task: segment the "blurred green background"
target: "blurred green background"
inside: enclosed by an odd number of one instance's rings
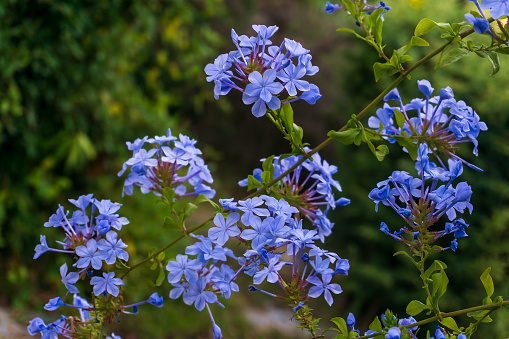
[[[321,142],[329,130],[341,127],[353,113],[357,113],[390,82],[387,78],[375,84],[371,66],[378,56],[368,46],[335,28],[355,26],[342,13],[326,14],[323,10],[326,1],[282,0],[231,0],[111,1],[5,0],[0,5],[0,255],[0,306],[7,307],[18,321],[24,324],[37,315],[51,322],[60,315],[42,310],[48,299],[63,293],[58,268],[65,260],[49,252],[36,261],[31,259],[40,234],[45,234],[50,243],[62,235],[42,226],[60,203],[69,208],[65,200],[89,193],[124,204],[119,213],[132,222],[123,228],[122,237],[128,244],[132,263],[144,258],[147,252],[170,241],[177,234],[161,226],[166,209],[151,196],[121,197],[123,180],[115,176],[130,153],[124,143],[146,135],[163,135],[168,128],[195,137],[214,176],[218,198],[243,197],[246,193],[235,184],[258,166],[260,158],[289,151],[286,143],[266,119],[255,119],[236,93],[213,100],[213,85],[205,81],[204,67],[218,55],[232,50],[230,29],[252,36],[251,24],[279,25],[280,29],[272,40],[278,44],[285,36],[300,42],[310,51],[320,71],[310,80],[319,86],[323,97],[313,106],[298,102],[294,106],[296,123],[304,127],[305,141],[314,146]],[[448,252],[435,256],[449,265],[450,288],[441,308],[446,311],[481,304],[484,292],[478,276],[491,265],[496,295],[509,295],[507,229],[509,218],[508,128],[509,86],[507,78],[509,64],[502,55],[502,71],[493,77],[489,62],[472,56],[433,73],[434,62],[426,64],[398,87],[405,101],[419,95],[415,80],[427,78],[436,89],[450,85],[458,99],[463,99],[477,111],[490,129],[479,137],[479,157],[475,159],[468,144],[460,155],[484,169],[482,174],[466,169],[462,177],[472,185],[474,214],[464,217],[470,225],[468,238],[461,239],[457,253]],[[391,153],[382,164],[376,161],[367,148],[334,144],[321,152],[323,157],[340,168],[336,178],[343,184],[343,196],[352,199],[351,205],[334,210],[335,230],[325,246],[351,261],[350,275],[340,280],[344,291],[330,308],[319,302],[311,304],[323,319],[322,329],[332,326],[326,319],[354,312],[362,332],[375,316],[390,308],[403,318],[408,300],[425,298],[415,271],[404,259],[391,254],[404,248],[377,230],[382,220],[395,230],[401,223],[387,207],[375,215],[373,202],[366,195],[395,169],[413,171],[409,158],[395,145],[390,146]],[[168,286],[150,287],[157,275],[146,266],[132,273],[126,281],[130,301],[142,300],[155,290],[167,300],[163,309],[142,308],[135,318],[124,315],[113,330],[124,338],[211,338],[210,322],[206,314],[167,298]],[[281,311],[283,320],[278,323],[288,338],[296,337],[288,320],[286,305],[248,294],[246,279],[239,294],[225,303],[227,308],[213,310],[226,338],[285,338],[285,334],[263,331],[258,315]],[[385,15],[384,36],[388,52],[407,43],[417,22],[424,16],[437,21],[459,22],[474,7],[469,1],[411,0],[386,1],[393,8]],[[509,311],[504,309],[493,314],[494,324],[480,327],[476,337],[505,338],[509,337]],[[413,55],[416,60],[441,43],[437,29],[426,36],[432,47],[416,49]],[[167,252],[167,259],[181,251],[188,243],[184,242]],[[196,213],[196,223],[209,217],[206,211]],[[468,326],[467,319],[458,319],[459,325]]]

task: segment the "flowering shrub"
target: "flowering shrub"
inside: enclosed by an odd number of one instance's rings
[[[169,129],[165,136],[145,137],[126,144],[133,155],[124,164],[119,176],[130,170],[124,184],[124,194],[133,195],[137,185],[143,193],[153,192],[171,211],[166,221],[181,230],[183,234],[135,265],[130,263],[125,244],[118,234],[130,221],[116,213],[122,204],[93,198],[92,193],[68,201],[78,208],[71,213],[60,206],[43,226],[60,228],[66,237],[50,248],[43,234],[35,248],[34,260],[47,252],[62,252],[71,259],[60,267],[61,280],[67,291],[64,295],[50,299],[44,308],[51,312],[63,306],[76,309],[78,316],[63,316],[47,326],[39,316],[32,320],[27,329],[30,335],[41,334],[43,338],[103,338],[103,325],[115,321],[123,313],[137,314],[140,305],[148,303],[163,308],[163,299],[155,291],[146,300],[126,305],[125,275],[152,260],[164,261],[164,251],[188,234],[195,241],[166,263],[167,279],[172,288],[169,297],[209,313],[214,339],[224,336],[213,316],[213,309],[242,289],[266,294],[283,301],[291,307],[302,329],[308,331],[311,338],[323,337],[308,302],[310,298],[324,298],[329,305],[333,304],[335,295],[342,293],[339,276],[348,276],[350,261],[322,247],[323,242],[333,231],[334,224],[327,216],[330,209],[349,204],[350,199],[336,196],[342,187],[334,177],[337,168],[321,158],[317,152],[335,140],[345,144],[367,145],[380,162],[390,153],[384,142],[398,143],[415,163],[416,174],[396,170],[368,194],[378,211],[380,203],[393,209],[404,220],[404,226],[392,233],[383,221],[379,230],[407,246],[409,251],[401,251],[417,269],[427,296],[426,301],[412,300],[407,307],[408,318],[398,318],[389,310],[375,319],[363,334],[355,328],[355,315],[332,318],[337,338],[375,338],[397,339],[416,338],[421,325],[436,322],[436,333],[427,333],[426,338],[470,338],[481,322],[489,322],[489,313],[509,303],[501,297],[492,298],[493,284],[488,267],[480,277],[487,294],[481,306],[447,313],[441,312],[439,303],[447,288],[446,264],[440,260],[428,261],[432,254],[447,250],[458,251],[458,239],[467,236],[468,223],[457,214],[473,213],[471,186],[465,182],[452,183],[463,173],[463,164],[475,170],[482,170],[455,155],[461,144],[471,141],[474,155],[478,155],[478,134],[488,129],[477,113],[462,100],[456,100],[450,87],[441,89],[438,96],[433,96],[434,89],[427,80],[416,81],[423,96],[404,104],[396,88],[412,71],[439,53],[441,64],[451,63],[471,52],[493,61],[493,73],[499,72],[498,52],[507,53],[507,24],[497,21],[501,32],[490,30],[491,22],[509,14],[506,1],[473,1],[480,11],[465,15],[466,22],[451,25],[424,19],[419,23],[409,43],[387,56],[382,43],[383,14],[390,9],[383,1],[375,6],[359,0],[344,0],[342,5],[327,3],[324,10],[329,14],[342,9],[354,19],[362,34],[344,28],[372,46],[385,61],[374,64],[375,79],[400,73],[393,83],[342,128],[328,132],[329,138],[313,149],[303,142],[303,129],[294,123],[291,102],[301,99],[313,105],[321,96],[318,87],[301,78],[318,73],[307,48],[287,38],[278,46],[272,46],[271,40],[278,26],[252,25],[257,36],[240,36],[232,29],[231,38],[237,50],[221,55],[205,67],[206,80],[214,83],[214,97],[228,94],[232,88],[242,92],[242,100],[256,117],[267,116],[290,144],[289,153],[262,158],[262,166],[238,184],[252,192],[242,199],[228,198],[214,202],[213,179],[194,140],[181,134],[177,140]],[[407,54],[411,47],[429,45],[421,36],[430,31],[435,25],[446,32],[441,35],[448,42],[408,68],[404,65],[412,59]],[[185,226],[186,219],[205,201],[216,210],[208,220],[190,229]],[[489,37],[491,45],[475,46],[466,38],[474,32]],[[76,283],[81,280],[89,282],[90,299],[81,298]],[[387,101],[364,126],[360,120],[382,100]],[[459,326],[453,318],[464,313],[474,320],[467,326]],[[249,286],[239,286],[235,280],[241,273],[253,280]],[[205,236],[194,232],[210,224]],[[493,18],[487,19],[481,9],[489,9]],[[418,320],[414,318],[425,311],[429,317]],[[189,196],[196,196],[194,203],[188,202]],[[72,304],[67,301],[72,293]],[[120,338],[113,333],[109,338]]]

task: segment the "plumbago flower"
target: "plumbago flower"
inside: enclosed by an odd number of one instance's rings
[[[459,160],[468,166],[478,170],[479,168],[465,161],[455,154],[461,143],[470,142],[474,144],[473,155],[478,155],[478,138],[480,131],[487,131],[486,123],[480,121],[478,114],[463,101],[456,101],[451,87],[441,89],[438,96],[431,97],[434,90],[428,80],[420,80],[417,87],[424,94],[425,99],[418,98],[414,99],[408,104],[404,105],[397,90],[393,90],[384,97],[384,101],[397,101],[399,105],[394,108],[387,104],[376,111],[376,117],[371,117],[368,121],[369,127],[376,129],[390,142],[402,142],[402,138],[409,138],[415,143],[426,143],[430,151],[436,156],[442,167],[446,168],[437,152],[443,152],[447,157]],[[415,117],[410,117],[409,113],[413,111],[417,112]]]
[[[334,190],[341,192],[341,187],[338,181],[331,177],[337,172],[337,167],[329,164],[326,160],[322,161],[320,156],[317,152],[312,159],[307,159],[292,172],[283,178],[279,183],[278,189],[270,192],[276,197],[285,199],[281,203],[274,198],[266,202],[270,209],[275,211],[279,214],[287,214],[288,216],[295,213],[299,213],[311,222],[318,229],[318,235],[323,242],[325,237],[331,234],[331,231],[334,224],[328,219],[327,214],[330,209],[335,209],[336,206],[344,206],[349,204],[350,200],[346,198],[335,199]],[[284,172],[302,158],[301,156],[291,156],[286,158],[274,157],[271,165],[274,169],[273,174],[268,180],[272,180]],[[258,182],[257,187],[261,187],[263,169],[256,168],[249,178],[239,181],[240,187],[246,187],[250,185],[250,180]],[[305,151],[309,151],[308,147],[304,147]],[[266,158],[260,161],[265,162]]]
[[[122,299],[117,299],[106,306],[104,300],[96,299],[93,304],[75,294],[73,296],[73,304],[64,303],[61,297],[57,297],[50,300],[45,306],[45,310],[52,311],[64,306],[76,309],[79,315],[78,317],[74,316],[67,317],[62,315],[60,319],[46,326],[41,318],[37,317],[30,321],[27,330],[30,335],[42,334],[42,338],[57,339],[61,336],[68,338],[103,338],[101,326],[102,322],[108,323],[118,319],[119,322],[118,314],[121,312],[129,314],[137,314],[139,305],[149,303],[157,307],[163,307],[163,298],[154,292],[148,299],[131,305],[123,305]],[[115,284],[120,282],[113,282],[118,278],[113,278],[113,281],[106,282],[104,287],[105,289],[116,288]],[[115,273],[104,274],[107,281],[109,275],[113,276]],[[111,338],[119,339],[120,337],[113,334]],[[124,311],[131,308],[135,311],[133,312]],[[106,312],[107,309],[110,313]]]
[[[240,36],[232,29],[231,36],[237,50],[218,56],[212,64],[208,64],[204,69],[207,76],[207,81],[215,84],[214,93],[216,100],[221,95],[227,95],[232,88],[243,93],[242,99],[245,105],[252,105],[252,114],[256,117],[260,117],[266,114],[267,108],[273,110],[279,109],[282,103],[292,102],[301,99],[311,104],[315,103],[321,96],[317,86],[301,79],[306,75],[311,76],[318,72],[318,67],[311,64],[312,57],[307,49],[303,48],[300,43],[286,38],[280,46],[272,46],[271,38],[279,28],[275,26],[253,25],[253,29],[258,35],[249,37],[244,35]],[[289,97],[282,102],[279,97],[285,88]]]
[[[365,1],[359,1],[359,10],[366,13],[368,15],[372,14],[375,10],[382,8],[384,8],[384,10],[380,15],[383,21],[383,16],[387,11],[391,9],[392,8],[388,6],[387,7],[385,2],[384,1],[380,1],[379,5],[375,6],[367,4],[367,0],[363,0]],[[347,9],[345,5],[343,5],[333,4],[329,1],[328,0],[325,6],[325,12],[331,14],[335,12],[337,10],[343,9],[343,10],[347,11]],[[355,1],[351,0],[349,0],[353,2]]]
[[[214,329],[214,338],[220,338],[220,330],[210,311],[209,304],[217,304],[223,307],[218,297],[229,299],[233,292],[239,292],[239,287],[234,281],[241,272],[252,277],[253,283],[249,288],[289,302],[294,309],[301,324],[307,324],[305,319],[309,316],[309,308],[303,304],[309,298],[317,298],[323,295],[330,306],[333,301],[332,294],[338,294],[342,291],[340,285],[331,281],[335,275],[348,275],[349,263],[347,259],[342,259],[335,253],[325,251],[314,244],[320,237],[317,230],[302,229],[302,220],[292,217],[300,211],[284,200],[262,195],[262,196],[240,201],[225,200],[229,209],[224,213],[217,213],[214,219],[214,227],[209,229],[208,236],[191,235],[199,241],[188,246],[185,251],[185,255],[177,255],[176,260],[169,261],[167,266],[169,282],[173,287],[169,297],[175,299],[182,297],[186,304],[193,305],[200,311],[207,307]],[[226,246],[232,237],[248,247],[242,255],[238,255]],[[256,287],[264,283],[277,285],[282,294],[276,294]]]
[[[62,306],[78,309],[80,316],[79,320],[74,317],[64,317],[49,325],[45,325],[41,318],[33,319],[27,329],[30,335],[41,333],[43,338],[57,338],[59,334],[68,337],[86,336],[98,330],[93,326],[79,327],[73,326],[88,323],[93,318],[91,323],[95,324],[98,318],[107,323],[116,320],[120,312],[124,312],[125,308],[133,307],[145,303],[150,303],[158,307],[162,306],[162,298],[154,295],[147,301],[136,304],[124,306],[120,288],[124,283],[121,279],[115,277],[115,272],[105,272],[94,275],[94,270],[102,270],[105,264],[125,266],[125,262],[129,259],[129,254],[124,250],[128,247],[119,237],[117,231],[121,230],[123,225],[130,224],[128,219],[116,213],[122,205],[106,199],[102,200],[95,199],[91,193],[68,201],[78,208],[71,213],[61,205],[43,226],[60,228],[65,236],[64,241],[56,241],[58,249],[49,246],[44,235],[40,237],[41,243],[35,247],[34,260],[47,252],[53,252],[64,253],[75,261],[71,267],[75,267],[77,271],[71,271],[65,262],[60,268],[61,281],[67,290],[65,296],[52,298],[45,306],[46,310],[54,311]],[[91,304],[76,295],[80,292],[76,286],[79,280],[85,280],[89,278],[95,301]],[[64,301],[68,294],[73,294],[73,303],[69,304]],[[78,332],[80,328],[86,332]]]
[[[482,9],[488,9],[490,10],[490,14],[494,19],[498,19],[502,17],[508,15],[509,17],[509,1],[505,0],[483,0],[480,5]]]
[[[448,248],[434,247],[435,250],[457,249],[457,238],[468,236],[465,231],[468,226],[463,219],[457,217],[457,213],[464,213],[466,209],[471,213],[474,207],[469,203],[472,192],[471,187],[465,182],[460,182],[454,187],[452,183],[462,172],[462,163],[454,159],[449,159],[449,169],[446,170],[429,161],[428,155],[430,151],[424,143],[419,146],[419,156],[415,166],[421,178],[414,178],[409,173],[402,171],[395,171],[388,179],[378,183],[376,188],[369,193],[369,197],[375,202],[375,210],[378,210],[379,203],[389,206],[401,216],[407,225],[398,231],[391,234],[387,225],[382,222],[380,230],[393,238],[406,244],[413,250],[419,250],[446,235],[453,234],[454,239]],[[450,221],[445,223],[444,229],[440,230],[435,226],[440,218],[446,215]],[[432,180],[430,184],[426,185],[428,180]]]
[[[212,183],[213,179],[209,170],[203,159],[199,155],[203,153],[195,147],[196,141],[184,135],[180,134],[178,138],[171,135],[171,131],[169,128],[166,136],[157,136],[150,139],[146,136],[133,142],[127,142],[128,149],[133,151],[133,156],[123,164],[122,170],[117,175],[122,176],[128,168],[132,169],[124,183],[124,194],[133,195],[133,186],[139,186],[142,193],[153,192],[157,195],[161,195],[164,188],[172,188],[177,196],[184,196],[205,194],[209,199],[214,197],[215,191],[203,182]],[[151,149],[147,150],[143,148],[145,144],[153,145]],[[188,192],[189,185],[192,189]]]

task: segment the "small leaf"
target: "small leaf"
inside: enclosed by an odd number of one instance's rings
[[[166,276],[165,272],[161,266],[161,268],[159,272],[158,276],[155,283],[155,286],[161,286]]]
[[[159,261],[163,261],[165,257],[165,253],[163,252],[162,252],[158,254],[157,258]]]
[[[163,227],[165,228],[172,229],[176,229],[180,230],[180,227],[178,221],[174,215],[169,215],[171,216],[165,216],[164,218]]]
[[[397,141],[400,146],[405,147],[413,161],[417,160],[418,152],[418,145],[416,144],[408,137],[403,136],[399,135],[395,135],[390,137],[393,137]]]
[[[253,175],[249,175],[248,178],[248,191],[249,191],[255,188],[261,188],[262,186],[262,185]]]
[[[403,129],[404,128],[405,118],[404,114],[398,110],[393,110],[393,113],[394,111],[396,121],[399,127]]]
[[[397,72],[399,69],[391,64],[389,63],[382,63],[376,62],[373,66],[374,73],[375,77],[375,81],[379,81],[384,74],[389,71],[390,73],[394,71]]]
[[[429,278],[432,273],[438,270],[447,268],[447,265],[443,262],[439,260],[435,260],[431,266],[425,271],[425,277],[428,278]]]
[[[481,57],[489,60],[492,66],[492,75],[497,74],[500,69],[500,63],[498,54],[492,51],[475,51],[476,54]]]
[[[438,321],[443,325],[454,331],[460,332],[460,330],[455,320],[451,317],[446,317],[448,318],[442,318],[442,319]]]
[[[427,18],[423,18],[418,24],[415,29],[414,34],[417,38],[418,37],[425,34],[431,30],[432,28],[436,26],[436,24],[434,21]]]
[[[375,318],[371,324],[369,325],[369,329],[373,331],[380,332],[382,332],[382,325],[378,317],[375,317]]]
[[[211,200],[203,194],[201,194],[196,198],[195,203],[196,204],[200,204],[198,203],[206,202],[210,203],[211,206],[217,211],[221,210],[221,207],[217,204]]]
[[[282,106],[280,113],[280,117],[285,125],[286,130],[290,135],[293,131],[293,126],[294,122],[293,121],[293,110],[290,104],[291,103],[287,103]]]
[[[403,255],[409,258],[412,262],[413,263],[417,266],[418,264],[407,252],[403,251],[399,251],[395,253],[394,254],[393,256],[399,255]]]
[[[448,52],[443,58],[440,63],[440,66],[443,67],[453,63],[469,55],[470,51],[467,50],[462,48],[454,48]]]
[[[486,291],[488,297],[490,297],[493,295],[494,291],[494,286],[492,277],[490,275],[491,267],[488,267],[482,274],[480,277],[480,279]]]
[[[429,43],[425,40],[417,36],[413,36],[411,39],[411,44],[417,46],[429,46]]]
[[[333,130],[328,133],[327,135],[340,142],[346,145],[348,145],[354,142],[355,138],[361,133],[361,129],[360,128],[357,128],[353,129],[349,129],[345,131],[341,132],[337,132]]]
[[[355,4],[350,0],[342,0],[343,3],[345,7],[351,15],[355,17],[357,20],[357,12],[356,14],[357,9]]]
[[[332,318],[331,320],[338,328],[341,332],[343,334],[347,334],[348,332],[346,322],[343,318],[339,317],[334,317],[336,318]]]
[[[429,306],[426,305],[421,302],[416,300],[412,300],[407,306],[406,311],[410,316],[415,316],[419,314],[423,311],[429,309]]]

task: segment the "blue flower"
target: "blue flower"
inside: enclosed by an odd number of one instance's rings
[[[81,258],[74,264],[79,268],[87,268],[90,264],[96,270],[101,269],[102,265],[102,260],[105,260],[107,256],[107,253],[103,251],[97,251],[97,243],[95,239],[90,239],[85,245],[81,245],[75,248],[76,254]]]
[[[202,264],[196,260],[188,260],[188,256],[184,255],[178,254],[175,261],[169,261],[166,268],[170,273],[168,275],[168,283],[175,283],[179,282],[182,278],[183,275],[187,279],[185,280],[198,279],[198,275],[197,271],[202,268]]]
[[[194,304],[197,310],[201,311],[205,307],[205,303],[212,303],[217,301],[217,296],[213,292],[209,291],[204,291],[207,286],[207,282],[205,278],[200,278],[196,281],[189,281],[189,290],[184,292],[183,297],[183,301],[188,305]]]
[[[483,0],[481,4],[481,8],[484,9],[490,9],[490,14],[494,19],[498,19],[503,16],[505,15],[509,15],[509,0]]]
[[[44,307],[44,309],[49,311],[53,311],[57,309],[61,306],[64,305],[63,301],[61,297],[51,298],[50,300]]]
[[[300,65],[296,67],[295,65],[291,64],[285,68],[278,72],[277,77],[282,80],[285,88],[290,96],[294,96],[297,95],[297,88],[301,91],[305,92],[310,90],[310,83],[304,80],[298,80],[306,75],[306,68]]]
[[[280,262],[277,257],[272,257],[268,263],[267,267],[263,268],[262,270],[255,274],[253,279],[253,283],[257,285],[261,283],[266,279],[271,283],[275,283],[278,281],[279,277],[278,271],[284,266],[289,263],[284,262]]]
[[[213,325],[213,335],[214,339],[218,339],[222,338],[222,335],[220,327],[214,322]]]
[[[117,240],[118,234],[113,231],[109,231],[106,235],[106,239],[102,239],[97,243],[97,247],[101,250],[105,252],[106,254],[105,262],[108,264],[112,264],[116,262],[117,257],[125,261],[128,261],[129,257],[128,253],[124,250],[128,246],[120,239]]]
[[[246,86],[243,96],[243,103],[248,104],[255,103],[252,108],[252,112],[255,117],[260,117],[266,114],[266,105],[273,110],[280,108],[281,102],[275,95],[280,93],[284,88],[282,84],[275,81],[277,73],[274,69],[270,69],[261,74],[257,71],[252,72],[249,76],[250,83]]]
[[[474,31],[478,34],[483,34],[489,31],[490,25],[487,19],[483,18],[477,18],[472,15],[472,14],[468,13],[464,15],[464,16],[467,22],[468,22],[473,25],[473,27]]]
[[[208,230],[208,235],[211,240],[215,240],[215,243],[222,247],[230,237],[235,237],[241,234],[238,226],[236,225],[240,218],[240,214],[235,212],[229,214],[226,219],[226,222],[223,214],[217,213],[214,219],[214,224],[218,227],[213,227]]]
[[[253,198],[247,199],[244,201],[239,201],[238,204],[239,204],[238,209],[244,212],[241,218],[242,222],[245,226],[249,226],[260,219],[255,216],[269,216],[270,214],[268,210],[264,208],[258,208],[265,202],[261,198],[257,197]]]
[[[163,298],[159,296],[157,292],[155,292],[149,297],[148,302],[149,303],[159,308],[163,306]]]
[[[40,235],[40,240],[41,244],[36,245],[35,249],[35,253],[33,259],[37,259],[41,255],[49,250],[50,250],[47,244],[45,235]]]
[[[267,107],[272,110],[281,108],[281,100],[277,96],[284,88],[282,84],[276,80],[276,76],[283,82],[290,95],[297,98],[287,99],[284,103],[302,99],[313,105],[320,96],[318,87],[300,79],[305,75],[312,76],[318,72],[318,67],[312,65],[309,50],[303,48],[301,44],[293,40],[285,38],[284,42],[279,46],[273,46],[269,39],[278,30],[278,26],[252,25],[258,36],[239,36],[232,28],[231,33],[232,41],[238,50],[219,55],[213,64],[208,64],[205,68],[208,82],[214,82],[214,96],[217,100],[220,95],[226,95],[233,89],[243,92],[243,102],[247,105],[253,104],[252,113],[255,117],[260,117],[266,114]],[[302,95],[298,96],[297,90],[302,91]],[[292,58],[298,58],[297,62],[293,62]],[[236,72],[231,71],[232,65]],[[241,83],[238,86],[235,82]]]
[[[117,297],[119,293],[119,288],[116,286],[124,285],[123,281],[119,278],[115,278],[115,272],[111,272],[109,273],[103,273],[103,277],[96,276],[92,277],[90,283],[94,285],[93,290],[94,294],[97,296],[106,291],[113,296]]]
[[[236,276],[236,272],[227,265],[222,264],[220,270],[216,270],[210,279],[214,282],[214,286],[220,289],[223,297],[229,299],[232,291],[237,292],[239,291],[239,287],[233,280]]]
[[[60,273],[62,278],[61,281],[62,281],[69,292],[70,293],[79,293],[79,290],[74,285],[77,281],[79,278],[79,274],[75,272],[72,272],[68,274],[67,273],[68,268],[66,263],[64,263],[60,268]]]
[[[330,14],[334,13],[334,11],[341,9],[341,8],[342,7],[337,4],[333,4],[329,1],[328,0],[325,6],[325,12],[326,12]]]
[[[400,339],[401,335],[401,330],[397,327],[391,327],[388,331],[388,332],[385,336],[386,339]]]
[[[315,276],[313,277],[307,278],[307,281],[316,286],[314,286],[309,289],[308,296],[312,298],[316,298],[323,294],[327,303],[331,306],[333,302],[332,294],[330,293],[338,294],[342,292],[340,285],[336,283],[330,283],[332,276],[331,274],[327,274],[322,276],[322,280]]]

